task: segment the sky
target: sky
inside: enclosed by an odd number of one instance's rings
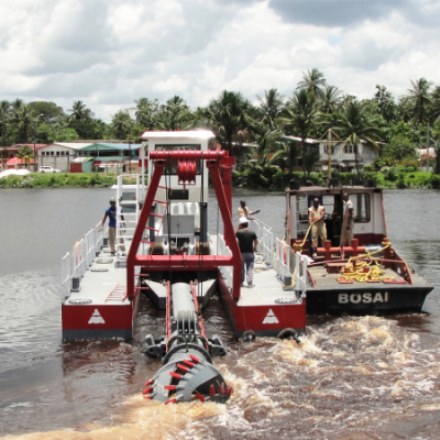
[[[37,100],[54,101],[68,112],[74,100],[81,100],[100,118],[108,122],[117,111],[135,107],[135,101],[143,97],[163,103],[175,95],[182,97],[193,108],[206,105],[224,90],[240,92],[253,103],[267,90],[275,88],[288,99],[307,71],[317,67],[324,75],[327,83],[361,99],[374,97],[376,84],[384,85],[396,98],[406,93],[411,86],[410,81],[423,77],[440,86],[440,0],[17,0],[0,2],[0,100],[22,99],[26,102]]]

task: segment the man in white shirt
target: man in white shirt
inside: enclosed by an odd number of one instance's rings
[[[344,246],[350,246],[353,238],[354,214],[354,206],[347,193],[342,194],[343,206],[343,217],[341,235],[341,245],[340,243],[341,248]]]
[[[314,259],[316,256],[318,244],[318,236],[320,236],[323,244],[326,239],[327,241],[327,232],[325,223],[324,219],[325,213],[325,209],[320,203],[319,198],[315,198],[312,203],[312,205],[309,209],[309,220],[311,225],[312,247],[312,255]]]

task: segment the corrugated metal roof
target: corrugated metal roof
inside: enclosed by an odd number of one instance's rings
[[[297,142],[301,142],[302,140],[302,138],[297,136],[293,136],[285,135],[280,137],[283,141],[284,139],[288,140],[292,140]],[[305,138],[305,142],[308,143],[314,144],[315,143],[319,143],[320,141],[315,139],[309,138]],[[320,142],[325,142],[323,141],[322,141]]]
[[[68,148],[70,148],[74,150],[78,150],[93,144],[89,143],[83,143],[69,142],[63,143],[65,142],[54,142],[54,143],[50,145],[57,145],[62,146]]]
[[[84,147],[80,148],[81,151],[107,151],[114,150],[123,151],[127,151],[130,149],[130,145],[129,144],[121,143],[96,143],[94,144],[90,144]],[[131,148],[133,150],[139,149],[141,146],[141,144],[131,144]]]

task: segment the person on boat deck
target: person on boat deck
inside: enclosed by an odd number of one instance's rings
[[[311,225],[312,245],[312,253],[314,258],[316,255],[318,244],[318,236],[321,237],[322,243],[327,239],[327,231],[324,219],[325,213],[325,209],[320,203],[319,198],[315,198],[312,203],[312,205],[309,209],[309,220]]]
[[[254,260],[255,258],[254,253],[257,249],[258,241],[255,232],[248,230],[248,219],[245,217],[241,217],[239,221],[239,227],[236,232],[236,236],[239,246],[242,257],[242,268],[241,281],[243,286],[245,278],[246,273],[246,280],[248,284],[248,287],[253,287],[253,274]]]
[[[111,206],[106,210],[104,215],[102,219],[102,223],[101,228],[103,227],[107,218],[109,218],[109,241],[111,253],[113,256],[115,253],[115,248],[116,226],[117,222],[116,217],[117,212],[116,211],[116,200],[112,197],[109,202]],[[121,246],[121,251],[125,253],[125,246]],[[123,221],[125,220],[123,216],[120,217]],[[123,243],[123,241],[121,238],[120,242]]]
[[[342,196],[343,204],[343,217],[341,233],[341,241],[340,245],[342,249],[343,246],[350,246],[351,242],[353,238],[354,212],[354,207],[353,203],[349,198],[348,193],[344,193]]]
[[[246,206],[246,202],[243,200],[240,201],[240,206],[238,209],[238,213],[239,219],[243,218],[243,217],[249,220],[253,220],[252,215],[256,214],[260,212],[260,210],[252,211]]]

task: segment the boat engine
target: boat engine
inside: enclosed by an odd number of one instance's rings
[[[154,339],[150,334],[146,338],[147,348],[144,353],[150,357],[163,359],[163,367],[156,373],[154,377],[145,383],[145,389],[143,393],[146,398],[169,403],[188,402],[197,398],[202,401],[212,401],[223,403],[228,400],[232,392],[232,387],[227,386],[225,380],[219,371],[212,364],[212,357],[227,354],[218,336],[207,339],[198,304],[197,297],[194,286],[186,283],[176,283],[172,285],[168,284],[166,311],[166,335],[159,339]]]

